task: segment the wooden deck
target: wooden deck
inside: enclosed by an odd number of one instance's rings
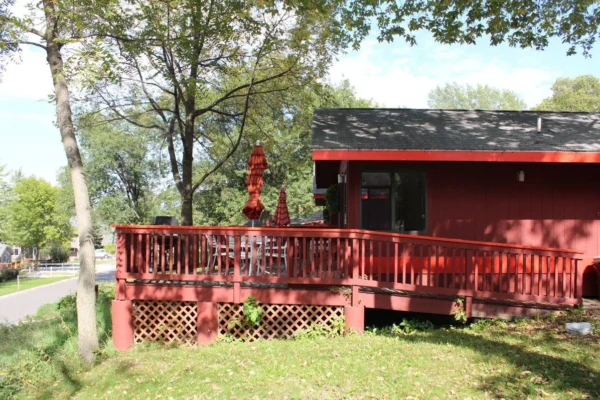
[[[216,304],[240,304],[252,295],[263,304],[344,307],[347,326],[359,331],[364,328],[364,308],[376,308],[442,314],[450,314],[457,306],[456,300],[463,297],[468,316],[518,316],[535,314],[541,310],[570,307],[580,304],[582,277],[578,267],[579,255],[576,251],[436,238],[359,230],[310,228],[175,227],[164,226],[115,226],[117,233],[117,291],[113,309],[115,343],[118,348],[128,348],[132,341],[132,302],[149,301],[193,302],[198,304],[198,341],[205,342],[214,340],[216,333]]]

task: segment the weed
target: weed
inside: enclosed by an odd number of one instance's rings
[[[259,327],[264,311],[260,306],[260,302],[251,295],[247,299],[243,304],[243,309],[244,319],[247,324],[252,327]]]

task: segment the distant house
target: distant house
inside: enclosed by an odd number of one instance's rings
[[[5,244],[0,244],[0,263],[10,263],[11,261],[12,252],[12,248],[9,246]]]

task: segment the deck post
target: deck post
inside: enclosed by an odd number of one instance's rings
[[[116,349],[120,351],[125,351],[132,347],[134,340],[133,308],[133,302],[130,300],[113,300],[111,306],[112,311],[113,343]]]
[[[344,306],[345,320],[345,332],[348,333],[348,331],[352,330],[358,333],[364,333],[364,323],[365,307],[361,304],[362,302],[359,296],[359,287],[353,284],[352,288],[351,301],[351,305]]]
[[[363,333],[364,331],[365,307],[363,306],[351,307],[353,306],[344,306],[345,322],[345,333],[347,333],[351,330],[358,333]]]
[[[583,271],[584,269],[580,263],[581,259],[574,258],[571,262],[574,263],[574,266],[576,274],[575,297],[578,301],[578,305],[580,308],[583,304]]]
[[[472,296],[469,296],[465,297],[465,311],[467,319],[472,317],[472,308],[473,300]]]
[[[217,303],[205,302],[197,302],[197,342],[203,345],[216,342],[218,331],[218,316]]]

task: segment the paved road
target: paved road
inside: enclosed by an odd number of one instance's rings
[[[0,296],[0,324],[10,324],[15,323],[27,316],[34,314],[41,305],[55,302],[64,296],[71,293],[75,293],[77,286],[77,278],[72,278],[66,280],[30,289],[20,292],[3,296]],[[96,278],[98,282],[110,282],[114,281],[115,266],[100,265],[97,269]]]

